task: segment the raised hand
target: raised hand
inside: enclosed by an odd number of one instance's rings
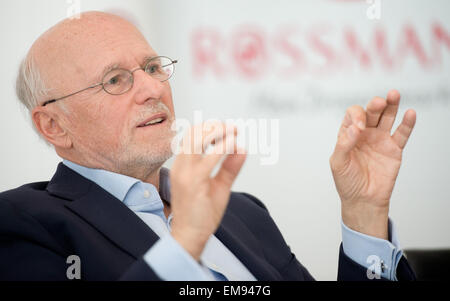
[[[391,132],[397,113],[401,95],[395,90],[391,90],[386,99],[375,97],[368,104],[366,110],[359,106],[353,106],[348,109],[339,131],[336,147],[330,159],[330,164],[337,190],[341,199],[342,218],[345,225],[354,230],[362,233],[384,239],[388,239],[388,218],[389,204],[391,196],[401,164],[403,150],[414,127],[416,119],[416,114],[414,110],[409,110],[405,113],[402,122],[392,136]]]
[[[246,158],[244,150],[238,149],[236,145],[236,137],[237,131],[235,127],[229,127],[222,123],[210,123],[192,127],[182,141],[181,152],[176,158],[170,172],[171,186],[171,207],[173,216],[172,227],[172,236],[198,261],[209,236],[216,231],[221,221],[229,200],[232,185],[240,170]],[[225,156],[224,160],[215,176],[211,176],[214,169]]]

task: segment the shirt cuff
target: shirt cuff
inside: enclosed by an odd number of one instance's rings
[[[143,258],[146,262],[161,279],[168,281],[214,281],[215,277],[209,269],[195,261],[193,257],[170,235],[166,235],[159,239],[146,253]]]
[[[363,267],[367,268],[367,277],[370,279],[379,279],[382,277],[391,280],[397,280],[396,275],[397,266],[403,254],[398,242],[397,234],[390,218],[388,224],[390,241],[363,234],[347,227],[341,219],[342,233],[342,240],[344,253],[351,259]]]

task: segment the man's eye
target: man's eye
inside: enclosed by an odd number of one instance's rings
[[[155,73],[159,71],[160,67],[159,65],[152,65],[148,67],[148,72],[151,73]]]
[[[120,82],[119,76],[114,76],[116,77],[111,78],[108,82],[109,85],[115,85]]]

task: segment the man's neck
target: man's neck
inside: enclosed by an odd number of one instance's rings
[[[145,170],[139,167],[139,170],[130,168],[128,169],[118,169],[113,167],[103,166],[100,164],[96,164],[74,158],[67,158],[60,156],[64,159],[70,161],[74,163],[88,168],[104,170],[119,174],[125,175],[139,180],[146,183],[153,184],[159,192],[160,180],[160,171],[163,163],[159,164],[155,166],[151,166]]]

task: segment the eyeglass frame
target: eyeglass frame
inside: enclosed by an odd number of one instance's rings
[[[102,82],[94,84],[88,87],[78,91],[62,97],[54,99],[45,102],[40,106],[45,107],[47,105],[72,96],[90,89],[95,88],[102,85],[102,90],[111,95],[122,95],[126,93],[132,89],[134,84],[134,77],[133,73],[139,70],[143,70],[149,75],[146,70],[149,65],[154,59],[161,58],[166,58],[170,60],[172,64],[161,66],[165,67],[173,64],[173,71],[171,75],[166,79],[161,81],[162,82],[168,81],[173,75],[175,71],[175,64],[178,63],[178,60],[172,60],[171,58],[164,56],[159,56],[150,58],[144,67],[145,68],[139,67],[135,69],[131,70],[121,68],[115,68],[107,72],[103,75]],[[104,86],[104,80],[108,74],[115,70],[123,70],[129,72],[131,75],[131,81],[132,79],[131,85],[129,89],[119,94],[113,94],[107,91]]]

